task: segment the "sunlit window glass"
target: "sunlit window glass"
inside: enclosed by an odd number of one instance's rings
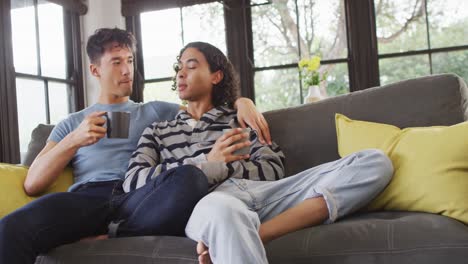
[[[382,59],[379,61],[380,75],[380,81],[382,85],[399,81],[412,78],[425,76],[430,74],[429,60],[427,55],[419,55],[415,56],[409,56],[392,58]]]
[[[26,0],[22,1],[12,1],[11,18],[12,32],[13,55],[15,70],[18,72],[32,74],[38,74],[38,59],[37,48],[35,16],[35,9],[32,0]]]
[[[38,8],[38,18],[40,42],[40,52],[42,75],[51,77],[62,78],[66,78],[66,67],[65,48],[63,14],[63,9],[61,6],[45,1],[39,1]]]
[[[416,0],[375,0],[375,8],[377,28],[378,48],[379,54],[388,53],[401,52],[415,50],[427,49],[428,47],[424,1]]]
[[[16,83],[17,102],[18,114],[19,135],[20,143],[20,151],[23,153],[27,151],[28,144],[30,140],[32,130],[40,123],[47,123],[46,116],[45,94],[43,81],[32,80],[17,78]]]
[[[70,97],[70,87],[66,84],[61,83],[49,82],[48,85],[49,92],[50,122],[52,124],[56,124],[63,119],[67,117],[70,111],[69,107]]]
[[[199,41],[207,42],[217,47],[226,54],[227,50],[226,45],[226,41],[223,4],[214,1],[214,3],[202,4],[184,7],[142,13],[140,16],[141,20],[142,36],[142,51],[143,55],[145,84],[143,95],[145,101],[159,100],[177,103],[181,103],[176,92],[171,90],[172,84],[171,80],[175,74],[173,66],[182,47],[190,42]]]
[[[182,103],[178,96],[177,92],[171,89],[173,81],[164,81],[166,82],[161,82],[149,83],[145,84],[144,93],[145,102],[146,101],[155,101],[153,100],[171,102],[173,103],[180,104]]]
[[[161,78],[171,76],[173,72],[172,66],[179,51],[182,47],[182,32],[179,7],[160,11],[146,12],[141,14],[142,48],[145,76],[146,79]]]
[[[431,47],[435,48],[442,47],[447,47],[461,45],[468,45],[468,1],[464,0],[427,0],[428,4],[429,22]]]
[[[252,23],[255,66],[255,97],[257,105],[263,111],[283,108],[300,104],[304,102],[304,97],[308,92],[309,88],[302,84],[297,63],[301,59],[305,59],[317,56],[321,57],[322,65],[318,70],[325,81],[320,82],[320,92],[323,98],[349,93],[349,78],[347,62],[347,38],[344,0],[273,0],[268,4],[257,5],[252,7]]]

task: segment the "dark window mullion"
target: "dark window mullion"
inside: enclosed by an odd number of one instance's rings
[[[279,64],[270,66],[262,67],[258,67],[254,68],[254,71],[258,71],[273,70],[291,68],[298,67],[298,63],[291,63],[287,64]],[[347,58],[343,58],[341,59],[337,59],[325,60],[321,61],[321,65],[333,64],[344,63],[348,62],[348,60]]]
[[[34,0],[33,3],[34,5],[35,21],[36,46],[37,56],[37,65],[38,75],[40,76],[42,75],[41,64],[41,55],[40,57],[41,51],[40,44],[39,27],[38,8],[38,0]]]
[[[50,107],[49,102],[50,104],[49,95],[49,84],[48,80],[44,80],[44,91],[45,95],[46,119],[46,123],[49,124],[50,124]]]
[[[376,20],[375,15],[374,0],[344,0],[345,7],[346,25],[348,49],[348,56],[349,60],[348,64],[349,70],[350,92],[364,89],[380,85],[377,36],[376,35]]]
[[[172,81],[173,79],[173,77],[164,77],[160,78],[146,79],[144,81],[145,85],[147,83],[162,82],[167,81]]]
[[[300,42],[300,37],[301,39],[300,33],[300,29],[299,22],[300,24],[299,16],[299,12],[297,0],[295,0],[296,19],[297,39],[298,52],[299,60],[300,60],[302,56],[302,52]],[[303,104],[303,94],[302,77],[302,73],[299,69],[298,71],[299,82],[299,86],[300,92],[299,90],[300,100],[300,104]]]
[[[441,48],[418,50],[402,52],[390,53],[381,54],[379,55],[379,59],[387,58],[400,57],[418,55],[422,55],[430,53],[435,53],[450,52],[454,51],[467,50],[468,48],[468,44],[463,46],[447,47]]]
[[[432,46],[431,48],[430,34],[429,19],[428,17],[427,0],[424,0],[424,3],[426,23],[427,37],[428,49],[431,50]],[[428,55],[429,57],[429,62],[430,70],[430,74],[433,74],[432,59],[432,54],[430,51]]]
[[[181,6],[179,9],[180,15],[181,31],[181,36],[182,46],[185,46],[186,45],[184,35],[184,28],[183,11]]]

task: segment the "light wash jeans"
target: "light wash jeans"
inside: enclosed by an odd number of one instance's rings
[[[329,217],[324,223],[332,223],[338,219],[357,210],[365,205],[381,192],[391,179],[393,172],[393,167],[391,161],[382,151],[370,149],[350,155],[339,160],[323,164],[283,179],[271,182],[253,181],[242,179],[229,179],[212,192],[199,201],[190,218],[185,230],[188,237],[196,241],[203,241],[209,248],[211,259],[216,264],[247,263],[257,264],[268,263],[265,250],[258,233],[260,224],[297,205],[306,199],[323,196],[328,207]]]

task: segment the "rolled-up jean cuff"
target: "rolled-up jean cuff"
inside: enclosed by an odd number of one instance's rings
[[[120,225],[120,224],[124,222],[124,220],[120,220],[118,221],[114,221],[109,223],[108,228],[108,237],[111,238],[116,238],[117,236],[118,229]]]
[[[328,219],[323,222],[323,224],[330,224],[335,222],[338,217],[338,207],[337,202],[334,198],[331,192],[324,188],[319,187],[315,187],[309,196],[308,194],[306,199],[314,198],[319,197],[323,197],[326,203],[328,209],[329,215]]]

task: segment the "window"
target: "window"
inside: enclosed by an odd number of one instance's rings
[[[145,85],[143,95],[144,101],[149,101],[156,100],[180,103],[177,93],[171,89],[173,82],[174,73],[173,66],[176,61],[176,57],[183,46],[190,42],[197,41],[202,41],[209,42],[219,48],[226,53],[226,47],[223,4],[218,3],[210,3],[184,7],[140,13],[142,46]]]
[[[76,104],[75,95],[81,70],[74,67],[73,58],[71,51],[71,18],[69,13],[60,5],[43,0],[11,0],[11,18],[13,53],[13,57],[16,79],[16,90],[20,151],[23,155],[27,150],[32,130],[40,123],[55,124],[72,112],[77,110],[83,102]]]
[[[397,81],[431,74],[448,72],[455,73],[468,80],[468,9],[460,7],[466,4],[466,0],[375,0],[375,10],[376,14],[380,75],[380,83],[385,84]]]
[[[204,0],[182,1],[123,0],[122,10],[129,22],[141,17],[141,28],[143,39],[143,57],[146,82],[145,100],[169,98],[164,95],[171,83],[173,59],[183,43],[187,43],[188,33],[205,34],[199,38],[224,48],[233,64],[241,74],[241,90],[244,96],[254,98],[258,107],[264,111],[302,104],[308,87],[303,87],[297,65],[300,59],[318,54],[322,59],[321,71],[328,71],[328,76],[321,90],[322,95],[329,97],[405,79],[434,73],[453,72],[468,80],[468,9],[463,8],[466,0],[393,0],[240,0],[226,1]],[[139,35],[139,24],[133,21],[130,28]],[[190,25],[183,22],[196,17]],[[170,97],[177,98],[175,93],[169,92]],[[149,91],[154,91],[154,95],[148,96]],[[177,5],[192,5],[189,7],[181,7]],[[159,11],[149,12],[148,8]],[[189,29],[189,25],[197,26]],[[163,47],[162,39],[166,40]]]
[[[272,0],[270,4],[260,4],[252,6],[252,24],[255,68],[255,95],[257,106],[263,111],[287,107],[302,104],[308,87],[303,87],[299,75],[297,64],[300,59],[314,55],[319,55],[322,59],[322,66],[319,71],[327,72],[328,76],[321,90],[323,96],[333,96],[349,92],[349,82],[347,61],[347,47],[344,0]]]

